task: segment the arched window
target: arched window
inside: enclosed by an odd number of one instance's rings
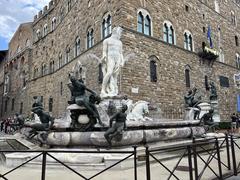
[[[238,37],[239,36],[235,36],[235,42],[236,46],[239,46]]]
[[[175,44],[175,38],[174,29],[172,25],[169,21],[166,21],[163,26],[163,34],[164,32],[163,39],[164,41],[170,44]]]
[[[20,108],[19,113],[22,114],[23,112],[23,102],[20,103]]]
[[[155,59],[158,59],[154,56],[153,56],[151,57],[150,58],[150,78],[151,82],[157,82],[157,64]]]
[[[99,72],[98,75],[98,80],[99,84],[102,84],[103,80],[103,75],[102,68],[102,64],[99,64],[98,71]]]
[[[59,54],[58,60],[59,68],[61,68],[63,64],[62,59],[62,54]]]
[[[36,40],[39,40],[41,37],[41,31],[38,29],[36,32],[36,36],[37,36]]]
[[[111,34],[112,28],[112,17],[109,15],[107,19],[107,33],[108,35]]]
[[[186,87],[190,88],[191,84],[190,79],[190,66],[186,66],[185,71],[185,79]]]
[[[142,9],[138,12],[137,22],[138,20],[137,27],[137,31],[141,33],[145,33],[143,34],[147,35],[151,36],[151,18],[149,14],[146,10]]]
[[[164,25],[164,32],[163,30],[164,34],[164,38],[163,38],[165,42],[168,42],[168,27],[166,23]]]
[[[210,87],[209,86],[208,80],[208,76],[205,76],[204,79],[204,83],[206,91],[209,91]]]
[[[71,2],[72,4],[71,0],[67,0],[67,7],[68,13],[71,9]]]
[[[51,29],[52,31],[55,30],[57,22],[56,18],[55,16],[52,20],[52,25]]]
[[[52,112],[53,108],[53,98],[51,96],[49,99],[49,112]]]
[[[17,53],[21,52],[21,47],[19,45],[17,48]]]
[[[220,46],[219,51],[219,61],[224,63],[225,59],[223,50]]]
[[[234,25],[236,25],[236,17],[234,12],[232,10],[231,13],[231,23]]]
[[[15,103],[15,99],[13,97],[12,102],[11,110],[14,111]]]
[[[90,29],[87,34],[87,48],[91,48],[93,46],[94,42],[93,29]]]
[[[221,47],[221,44],[222,34],[220,25],[217,26],[218,32],[217,34],[218,38],[218,47]]]
[[[46,36],[48,32],[48,28],[46,23],[43,28],[43,36]]]
[[[47,65],[46,64],[42,64],[41,75],[43,76],[47,74]]]
[[[170,26],[169,37],[169,42],[167,43],[174,44],[174,31],[172,26]]]
[[[60,85],[60,95],[63,95],[63,82],[61,82]]]
[[[215,3],[215,11],[219,13],[220,13],[219,2],[219,0],[215,0],[214,5]]]
[[[145,18],[145,25],[144,32],[146,33],[143,33],[150,36],[151,34],[151,21],[149,16],[147,15]]]
[[[9,67],[11,72],[13,69],[13,62],[11,61]]]
[[[139,11],[138,16],[138,22],[137,31],[141,33],[145,32],[144,31],[143,19],[144,19],[141,11],[140,13]]]
[[[112,23],[111,25],[112,21],[111,19],[112,19],[110,15],[107,16],[107,17],[103,19],[102,26],[102,38],[104,38],[111,34],[111,33]]]
[[[28,38],[26,41],[26,47],[29,47],[30,45],[30,40]]]
[[[55,67],[55,65],[54,61],[51,61],[50,64],[49,73],[53,73],[55,70],[54,65]]]
[[[236,55],[236,66],[239,70],[240,68],[240,57],[238,53]]]
[[[70,47],[68,46],[67,45],[66,50],[65,63],[68,63],[70,60]]]
[[[61,8],[60,10],[60,14],[59,16],[60,18],[59,17],[60,22],[62,22],[64,18],[64,8]]]
[[[36,78],[38,75],[38,68],[36,67],[34,67],[33,78]]]
[[[184,36],[184,49],[186,49],[190,51],[193,51],[193,42],[191,33],[189,31],[185,31]]]
[[[22,80],[22,88],[26,87],[26,74],[24,70],[21,74]]]
[[[10,79],[9,75],[6,75],[4,81],[4,95],[6,95],[10,90]]]
[[[75,57],[79,56],[80,54],[80,39],[78,36],[75,41]]]

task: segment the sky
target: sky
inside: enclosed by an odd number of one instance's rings
[[[33,21],[34,15],[36,15],[37,14],[39,10],[43,9],[44,6],[47,5],[50,0],[0,0],[0,50],[4,50],[8,49],[8,43],[21,23],[29,22]]]

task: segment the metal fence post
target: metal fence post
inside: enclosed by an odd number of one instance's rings
[[[195,177],[195,179],[198,180],[198,167],[197,156],[197,152],[196,147],[197,149],[196,144],[195,137],[193,137],[193,146],[192,144],[193,153],[194,167],[195,171],[194,169]]]
[[[42,175],[41,180],[45,180],[46,176],[46,162],[47,152],[44,151],[42,154],[43,155],[42,158]]]
[[[192,154],[191,150],[191,146],[187,146],[188,154],[188,158],[189,172],[189,179],[192,180],[193,180],[193,174],[192,161],[192,157],[191,152]]]
[[[134,176],[135,180],[137,180],[137,146],[132,147],[134,148]]]
[[[222,172],[221,162],[220,151],[218,139],[217,137],[215,140],[215,142],[217,153],[217,158],[218,162],[219,176],[220,180],[222,180],[223,179]]]
[[[236,177],[237,175],[237,169],[236,160],[235,151],[234,142],[233,135],[231,135],[231,146],[232,156],[233,168],[233,172]]]
[[[150,164],[149,159],[149,147],[146,146],[145,154],[146,156],[146,160],[145,158],[146,162],[146,180],[151,180]]]
[[[226,146],[227,156],[228,170],[231,170],[231,164],[230,155],[229,142],[229,137],[227,133],[225,134]]]

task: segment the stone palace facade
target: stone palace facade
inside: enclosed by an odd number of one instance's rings
[[[4,68],[4,86],[1,115],[3,118],[14,115],[15,112],[21,112],[26,116],[30,115],[31,106],[34,100],[34,96],[41,96],[46,110],[52,113],[54,117],[62,117],[66,111],[67,102],[70,98],[70,92],[67,86],[69,73],[76,62],[80,60],[86,69],[86,85],[100,92],[102,79],[100,66],[93,55],[101,57],[103,39],[111,35],[112,28],[118,26],[123,28],[122,40],[124,55],[135,53],[121,70],[119,79],[118,79],[120,94],[127,94],[132,100],[144,100],[159,106],[164,117],[176,119],[183,118],[184,112],[184,96],[189,88],[195,87],[199,89],[205,101],[209,101],[209,83],[214,82],[217,89],[220,116],[223,121],[229,119],[230,114],[238,110],[238,97],[240,93],[239,71],[240,65],[240,48],[239,44],[240,32],[240,0],[170,0],[166,1],[146,0],[54,0],[34,17],[34,22],[20,25],[9,45],[8,55]]]

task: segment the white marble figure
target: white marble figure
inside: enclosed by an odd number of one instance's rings
[[[149,103],[145,101],[139,101],[134,104],[129,106],[127,106],[129,107],[127,108],[132,107],[132,109],[129,109],[130,113],[128,113],[127,118],[127,120],[132,120],[136,121],[137,120],[142,121],[151,120],[151,119],[144,116],[147,114],[149,114],[149,108],[148,110]]]
[[[122,27],[115,27],[112,32],[112,36],[108,38],[103,41],[103,52],[101,61],[102,65],[103,79],[101,94],[101,97],[113,97],[118,95],[118,87],[117,83],[118,77],[120,70],[120,68],[124,66],[125,61],[123,57],[122,43],[120,39],[122,31]]]

